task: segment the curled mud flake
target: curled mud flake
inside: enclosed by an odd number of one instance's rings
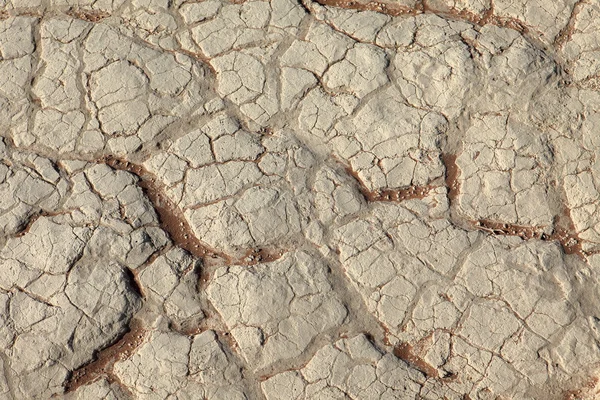
[[[115,362],[126,359],[132,356],[135,350],[142,344],[148,333],[140,321],[134,318],[130,324],[129,331],[122,336],[116,343],[100,351],[96,356],[94,361],[72,372],[70,377],[65,384],[65,392],[67,393],[75,391],[80,387],[88,384],[103,376],[107,376],[110,381],[111,379],[112,369]]]
[[[77,9],[70,9],[67,13],[69,16],[86,21],[95,23],[100,21],[110,16],[110,14],[106,12],[97,10],[88,10],[76,8]]]
[[[439,378],[438,370],[429,364],[415,353],[413,346],[407,343],[403,342],[394,347],[393,354],[407,363],[417,369],[430,378]]]

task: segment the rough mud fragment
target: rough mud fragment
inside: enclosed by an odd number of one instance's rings
[[[381,1],[303,0],[0,0],[0,399],[324,399],[514,399],[600,399],[600,275],[600,139],[597,133],[600,122],[600,7],[591,0],[385,0]]]
[[[242,267],[224,267],[216,271],[207,288],[208,298],[222,316],[239,347],[240,352],[253,369],[265,368],[276,362],[300,356],[312,341],[325,332],[334,329],[344,322],[348,312],[327,281],[327,266],[320,260],[304,252],[296,252],[274,262],[258,264],[252,268]]]

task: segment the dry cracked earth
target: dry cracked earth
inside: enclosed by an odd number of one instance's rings
[[[231,1],[227,0],[0,0],[0,399],[199,399],[246,400],[346,399],[567,400],[600,398],[600,5],[597,0],[316,0]]]

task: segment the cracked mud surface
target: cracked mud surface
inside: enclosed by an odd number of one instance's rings
[[[600,399],[600,52],[600,6],[592,1],[458,0],[302,0],[243,1],[209,0],[0,0],[0,399],[402,399],[572,399]]]

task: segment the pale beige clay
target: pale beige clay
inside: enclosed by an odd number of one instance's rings
[[[586,0],[271,0],[0,0],[0,400],[42,399],[271,400],[379,399],[520,400],[600,399],[600,4]]]

